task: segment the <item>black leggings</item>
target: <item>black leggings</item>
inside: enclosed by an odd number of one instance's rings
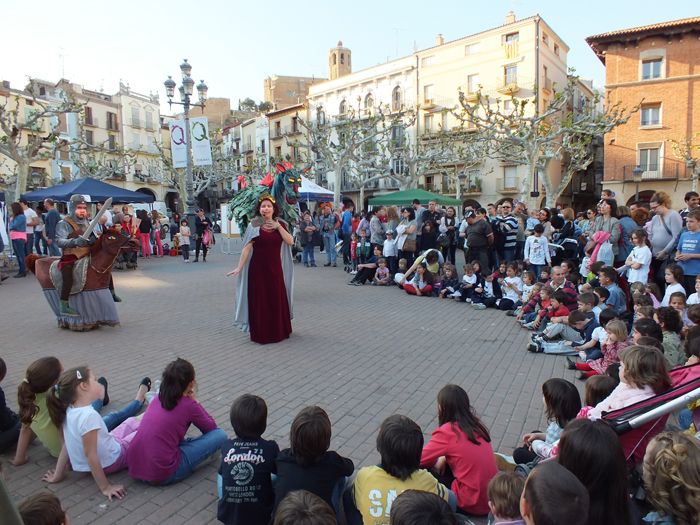
[[[196,245],[195,260],[199,260],[200,248],[203,252],[203,258],[206,259],[208,250],[207,245],[203,243],[201,237],[199,237],[196,241]]]

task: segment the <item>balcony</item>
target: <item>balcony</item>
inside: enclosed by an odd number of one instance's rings
[[[252,143],[248,143],[242,147],[242,154],[252,153],[254,150]]]
[[[546,76],[542,76],[541,81],[540,87],[547,95],[551,95],[553,91],[553,83],[551,79]]]
[[[508,178],[500,178],[496,179],[496,191],[501,194],[516,194],[520,191],[517,187],[519,181],[515,178],[506,177]]]
[[[152,144],[146,147],[146,152],[150,154],[158,154],[158,150],[156,146]]]
[[[91,127],[95,127],[95,128],[99,127],[98,120],[99,119],[93,118],[86,118],[84,124],[86,126]]]
[[[655,164],[641,165],[640,167],[643,171],[641,178],[642,181],[667,180],[690,179],[692,176],[692,170],[688,169],[684,163],[667,159],[664,159],[661,163]],[[634,175],[633,171],[637,166],[623,166],[623,182],[634,182]]]
[[[145,129],[149,130],[150,131],[155,131],[157,130],[157,126],[151,120],[149,123],[148,119],[145,124]]]
[[[143,126],[143,122],[140,119],[136,118],[132,118],[131,121],[131,127],[140,128],[144,127]]]
[[[434,94],[427,96],[419,97],[419,104],[421,110],[429,111],[433,111],[445,108],[453,109],[455,104],[454,99],[449,97]]]
[[[534,83],[533,79],[517,75],[508,75],[496,79],[496,91],[502,94],[510,94],[517,93],[522,88],[531,88]]]
[[[465,97],[468,102],[475,102],[478,100],[479,96],[479,88],[478,86],[474,86],[467,89],[469,90],[465,93]],[[471,90],[476,90],[474,91]]]
[[[119,131],[119,127],[117,122],[116,121],[112,121],[108,119],[107,124],[107,129],[111,131]]]

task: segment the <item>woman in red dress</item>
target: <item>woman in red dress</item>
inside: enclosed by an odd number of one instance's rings
[[[246,331],[250,331],[252,341],[262,344],[276,343],[288,338],[291,334],[293,266],[290,247],[295,243],[284,221],[277,220],[280,210],[271,194],[263,194],[257,203],[254,218],[246,231],[244,238],[244,246],[237,269],[226,274],[238,276],[238,285],[236,307],[235,325]]]

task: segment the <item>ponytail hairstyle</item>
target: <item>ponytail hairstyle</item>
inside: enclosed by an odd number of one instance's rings
[[[162,375],[162,380],[159,395],[159,399],[162,406],[165,410],[173,410],[181,399],[188,385],[195,380],[195,369],[189,361],[179,358],[167,365]]]
[[[56,428],[61,429],[65,420],[67,407],[75,403],[77,396],[77,390],[80,384],[89,382],[91,370],[85,365],[69,369],[61,374],[55,387],[48,392],[46,399],[48,412],[51,419]]]
[[[55,357],[45,357],[37,360],[30,364],[26,371],[25,377],[18,387],[18,396],[19,414],[21,421],[25,426],[29,426],[40,410],[35,404],[36,394],[46,393],[55,385],[61,374],[62,367],[60,361]]]

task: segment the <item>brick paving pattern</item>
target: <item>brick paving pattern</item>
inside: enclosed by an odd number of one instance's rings
[[[224,276],[237,265],[238,255],[224,255],[217,246],[206,263],[184,264],[180,257],[140,260],[138,271],[114,271],[117,292],[125,301],[117,306],[122,326],[78,334],[59,329],[34,277],[5,281],[0,288],[0,355],[7,361],[8,373],[2,384],[10,406],[16,410],[16,387],[33,359],[55,354],[66,368],[84,363],[110,381],[110,405],[102,409],[103,415],[128,404],[144,375],[157,380],[166,364],[178,356],[191,360],[197,372],[197,398],[223,428],[232,436],[228,414],[232,400],[246,391],[262,396],[270,407],[266,436],[286,448],[291,422],[300,408],[317,403],[327,411],[333,424],[332,448],[352,459],[357,467],[375,464],[380,460],[375,448],[376,433],[383,419],[396,412],[412,417],[424,430],[426,442],[437,425],[436,395],[444,383],[462,384],[492,434],[494,450],[510,454],[524,432],[545,427],[540,385],[549,377],[565,377],[573,382],[573,372],[565,370],[564,358],[526,353],[527,332],[502,312],[489,309],[482,311],[446,299],[410,297],[395,287],[346,286],[349,276],[340,268],[324,268],[325,255],[316,253],[317,269],[295,265],[293,336],[288,341],[263,347],[249,341],[249,336],[232,326],[236,278]],[[218,458],[213,458],[183,482],[166,488],[152,487],[129,478],[126,471],[108,477],[111,482],[125,485],[129,494],[121,501],[108,502],[101,494],[90,474],[69,472],[63,482],[49,486],[40,479],[56,462],[38,442],[28,449],[29,463],[17,468],[7,462],[13,455],[3,455],[5,476],[17,501],[40,490],[55,491],[68,511],[73,524],[141,523],[196,524],[216,523]]]

